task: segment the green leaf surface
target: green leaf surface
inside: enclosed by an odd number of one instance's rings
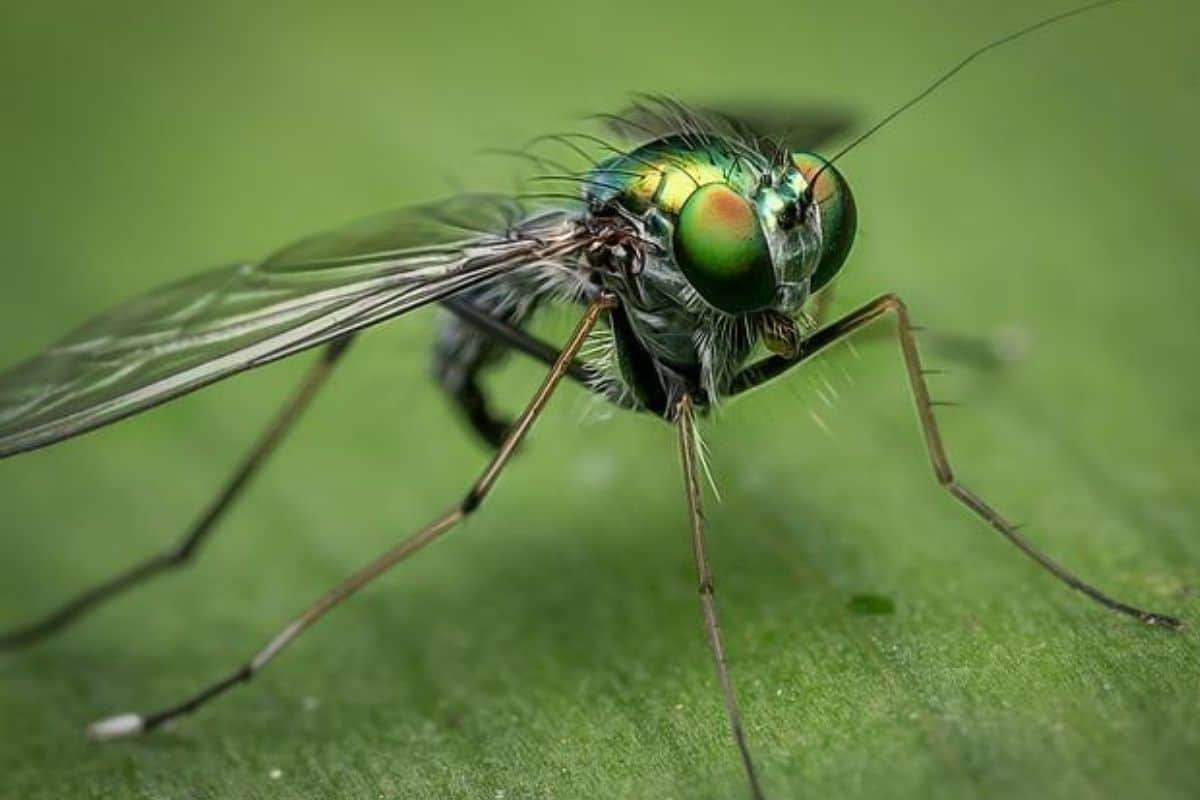
[[[1200,195],[1191,158],[1200,139],[1200,14],[1191,1],[1120,3],[996,51],[840,163],[858,198],[861,236],[838,283],[839,310],[895,290],[921,323],[936,397],[963,404],[938,411],[959,477],[1009,515],[1050,554],[1115,595],[1192,621],[1182,633],[1140,627],[1063,588],[938,489],[927,464],[897,350],[884,331],[730,405],[704,425],[721,502],[707,498],[718,603],[750,737],[771,798],[1185,798],[1200,795],[1200,313]],[[703,637],[673,432],[660,422],[602,408],[573,386],[564,390],[478,516],[317,625],[253,683],[156,736],[100,747],[82,736],[91,719],[172,703],[232,668],[318,593],[456,500],[486,459],[426,376],[435,315],[425,312],[370,333],[193,566],[119,600],[43,646],[0,656],[0,798],[741,798],[747,796]],[[623,107],[633,89],[697,99],[851,108],[870,121],[906,99],[976,45],[1064,8],[1043,0],[983,5],[925,2],[658,6],[631,2],[349,7],[339,4],[24,4],[7,9],[1,29],[0,362],[11,363],[132,293],[379,209],[427,200],[460,187],[503,191],[523,165],[474,155],[582,124],[580,114]],[[174,540],[208,500],[312,358],[302,355],[67,444],[0,462],[0,628],[19,623]],[[539,381],[538,367],[514,360],[490,381],[505,409],[517,409]],[[571,323],[555,315],[541,326],[556,335]]]

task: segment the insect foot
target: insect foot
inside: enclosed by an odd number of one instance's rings
[[[120,738],[124,738],[143,733],[145,729],[143,716],[133,713],[124,713],[106,718],[90,724],[87,728],[87,735],[95,741],[108,741]]]
[[[1147,625],[1165,627],[1172,629],[1179,630],[1185,627],[1184,621],[1178,618],[1162,614],[1150,612],[1146,612],[1138,616],[1139,620]]]

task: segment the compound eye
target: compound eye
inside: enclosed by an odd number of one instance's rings
[[[829,282],[841,269],[849,253],[856,233],[857,215],[854,197],[845,179],[832,163],[815,154],[809,153],[793,153],[793,162],[809,183],[803,199],[807,198],[809,205],[815,203],[819,206],[821,226],[821,252],[818,265],[810,280],[810,291],[816,292]]]
[[[747,199],[722,182],[701,187],[692,193],[680,210],[673,241],[676,260],[688,281],[708,303],[729,314],[740,314],[771,307],[775,295],[776,281],[768,244],[754,208]]]

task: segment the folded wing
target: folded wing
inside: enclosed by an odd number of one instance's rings
[[[334,339],[446,297],[520,266],[564,260],[584,245],[584,233],[571,216],[558,210],[523,218],[513,205],[497,198],[472,196],[382,215],[292,245],[260,262],[239,264],[197,275],[130,301],[98,317],[39,354],[0,375],[0,457],[47,445],[117,420],[246,369],[253,368]]]

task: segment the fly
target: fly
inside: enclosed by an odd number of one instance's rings
[[[701,503],[699,417],[723,401],[767,383],[879,320],[892,319],[935,477],[951,495],[1054,576],[1099,604],[1149,625],[1177,628],[1181,621],[1116,600],[1081,580],[1037,549],[1009,520],[955,478],[935,418],[908,309],[898,296],[886,293],[838,319],[825,321],[830,285],[849,255],[858,222],[854,196],[836,162],[983,53],[1048,25],[1116,1],[1107,0],[1057,15],[985,45],[828,159],[813,152],[823,139],[845,129],[845,120],[815,113],[782,120],[697,110],[665,97],[644,97],[624,114],[603,116],[614,135],[641,140],[626,149],[596,137],[549,137],[589,160],[580,172],[538,154],[526,157],[554,171],[547,180],[578,184],[578,193],[541,191],[539,210],[527,210],[518,199],[474,194],[381,216],[293,244],[260,261],[236,264],[184,280],[113,309],[0,377],[0,457],[40,448],[130,416],[229,376],[315,347],[323,350],[308,375],[215,500],[175,547],[96,586],[42,619],[0,636],[0,649],[26,645],[54,632],[121,592],[188,560],[345,356],[359,331],[436,302],[448,310],[434,350],[436,377],[471,426],[496,452],[463,497],[437,518],[326,592],[270,638],[252,659],[183,701],[149,713],[123,713],[92,724],[88,733],[103,740],[150,732],[250,679],[328,611],[451,529],[481,505],[559,385],[568,379],[628,410],[653,414],[676,427],[704,624],[733,734],[753,798],[764,797],[744,732],[718,626]],[[549,367],[542,384],[515,422],[496,416],[479,382],[480,373],[504,350],[517,350]],[[552,302],[583,309],[565,346],[550,345],[524,330],[533,313]]]

